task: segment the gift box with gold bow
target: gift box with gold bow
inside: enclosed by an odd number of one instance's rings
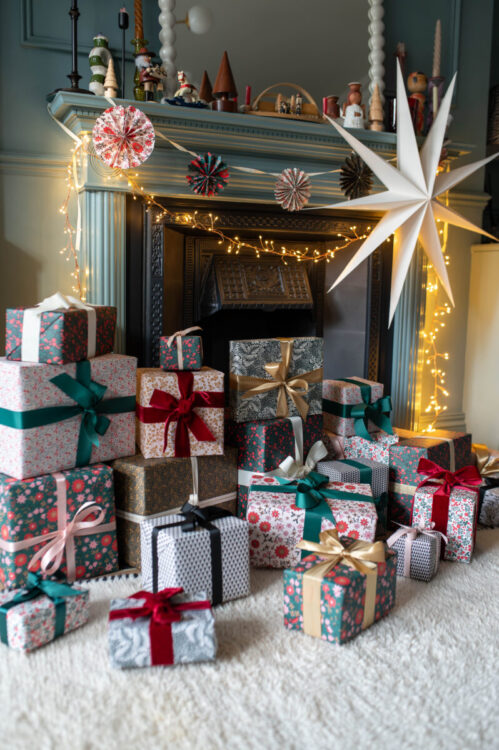
[[[200,335],[193,334],[193,332],[203,330],[198,326],[194,326],[177,332],[169,336],[164,336],[160,337],[160,346],[159,355],[161,368],[166,371],[180,371],[197,370],[201,369],[203,362],[203,351],[202,340]]]
[[[232,417],[236,422],[242,422],[280,417],[299,416],[306,420],[308,416],[321,413],[323,353],[323,339],[314,337],[289,339],[273,339],[239,340],[230,342],[230,402]]]
[[[389,396],[383,396],[383,384],[357,377],[323,381],[323,397],[324,427],[330,432],[347,437],[355,434],[370,440],[370,434],[381,429],[391,434],[392,430],[390,419],[391,405],[391,400]]]
[[[257,567],[286,568],[299,562],[300,553],[296,546],[302,538],[317,542],[321,530],[336,527],[342,535],[368,541],[374,540],[377,522],[376,507],[369,484],[330,482],[327,476],[312,471],[306,477],[295,482],[274,476],[254,477],[249,489],[247,516],[250,532],[250,563]]]
[[[318,542],[312,543],[304,540],[298,545],[300,550],[310,553],[295,566],[284,571],[284,625],[291,630],[300,630],[311,636],[339,644],[352,639],[375,622],[387,615],[395,604],[397,555],[381,542],[369,543],[339,537],[336,529],[329,529],[321,532]]]
[[[137,372],[137,443],[144,458],[199,456],[204,455],[221,455],[224,451],[224,373],[206,367],[196,371],[167,372],[156,368],[139,368]]]
[[[64,470],[134,454],[135,450],[135,418],[136,358],[117,354],[108,354],[101,357],[61,366],[12,361],[0,357],[0,472],[19,479]]]
[[[95,464],[87,467],[21,480],[0,475],[0,582],[9,589],[25,585],[29,570],[40,571],[45,575],[58,571],[64,572],[69,581],[110,573],[118,568],[113,476],[111,468],[102,464]]]

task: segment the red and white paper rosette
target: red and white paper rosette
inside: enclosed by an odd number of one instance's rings
[[[276,201],[281,205],[283,209],[290,211],[299,211],[308,203],[311,193],[311,185],[309,176],[303,171],[297,168],[287,168],[280,175],[275,184],[274,193]]]
[[[93,129],[93,142],[97,156],[108,166],[112,168],[124,169],[135,168],[147,160],[153,151],[155,142],[155,135],[153,125],[147,116],[140,110],[133,106],[115,106],[104,111],[102,115],[97,119]]]

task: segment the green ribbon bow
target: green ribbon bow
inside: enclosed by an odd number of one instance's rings
[[[76,458],[76,467],[90,464],[92,448],[99,446],[99,436],[105,435],[111,421],[103,414],[116,414],[135,410],[135,396],[118,397],[103,400],[107,387],[91,379],[91,369],[89,360],[76,363],[76,378],[71,377],[68,373],[62,373],[49,380],[75,402],[76,406],[55,406],[21,412],[0,409],[0,424],[17,429],[28,429],[61,421],[78,415],[82,415]]]
[[[37,573],[29,572],[26,586],[22,589],[11,599],[0,606],[0,641],[8,645],[7,618],[7,614],[10,609],[18,605],[44,595],[51,599],[55,606],[55,632],[54,639],[64,634],[66,614],[66,605],[65,598],[79,596],[82,592],[73,588],[72,586],[61,580],[49,579],[44,579]]]
[[[389,416],[392,409],[391,399],[390,396],[384,396],[371,403],[371,386],[353,379],[344,378],[340,381],[358,386],[360,389],[362,400],[361,404],[342,404],[325,399],[323,399],[323,410],[336,416],[346,418],[354,418],[354,428],[357,435],[367,440],[373,441],[374,440],[368,430],[368,423],[370,419],[378,428],[390,434],[394,434]]]

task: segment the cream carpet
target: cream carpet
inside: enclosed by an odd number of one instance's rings
[[[437,577],[429,584],[398,578],[397,606],[389,616],[346,645],[335,646],[283,629],[281,606],[281,572],[253,570],[253,596],[217,609],[219,656],[217,663],[130,671],[113,671],[108,667],[106,629],[109,597],[126,596],[139,588],[137,580],[123,578],[89,583],[92,599],[91,620],[87,626],[28,656],[1,646],[0,673],[0,747],[12,749],[105,750],[140,748],[295,749],[302,750],[432,748],[451,750],[499,748],[498,674],[499,570],[499,529],[479,531],[477,552],[472,565],[444,563]]]

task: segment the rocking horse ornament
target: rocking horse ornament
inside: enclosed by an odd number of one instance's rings
[[[183,98],[187,102],[195,102],[199,101],[199,97],[197,89],[194,84],[190,83],[184,71],[178,71],[177,76],[179,87],[175,93],[175,97],[179,97]]]

